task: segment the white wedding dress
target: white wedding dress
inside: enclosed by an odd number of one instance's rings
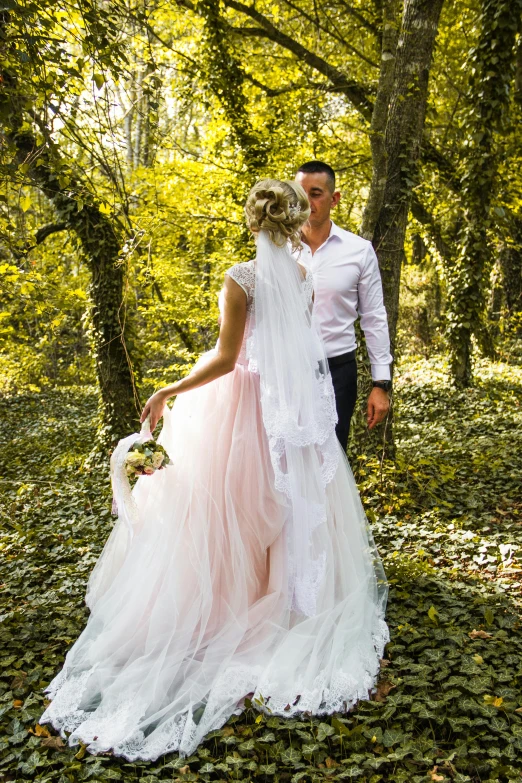
[[[234,265],[227,273],[244,289],[248,303],[246,334],[234,371],[202,387],[179,396],[171,410],[166,410],[160,440],[173,462],[165,469],[139,479],[133,493],[140,519],[132,532],[118,519],[89,581],[87,599],[91,614],[86,627],[66,657],[64,667],[48,688],[51,701],[39,723],[50,723],[73,743],[84,742],[92,754],[109,750],[130,760],[156,758],[168,752],[192,753],[208,732],[222,726],[249,694],[260,710],[285,717],[308,711],[316,715],[344,712],[362,698],[367,698],[375,682],[388,631],[384,618],[387,586],[348,462],[334,436],[335,419],[329,419],[321,447],[324,516],[318,516],[304,536],[289,535],[288,504],[274,451],[279,441],[267,433],[261,402],[260,376],[246,349],[256,313],[255,262]],[[299,571],[295,561],[301,540],[311,554],[306,568]],[[303,282],[303,295],[311,302],[311,278]],[[324,386],[325,400],[332,406],[331,386]],[[315,471],[311,462],[303,470]]]

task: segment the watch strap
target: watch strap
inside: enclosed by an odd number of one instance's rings
[[[381,388],[387,392],[389,392],[391,389],[392,384],[391,380],[381,380],[383,381],[376,380],[378,381],[373,381],[373,387]]]

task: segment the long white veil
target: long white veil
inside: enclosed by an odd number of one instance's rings
[[[326,521],[327,509],[326,487],[335,474],[341,450],[335,435],[336,414],[334,393],[323,345],[314,321],[301,269],[287,246],[279,247],[272,242],[267,231],[261,230],[258,235],[256,256],[255,305],[251,332],[247,342],[247,352],[251,368],[259,371],[263,421],[268,438],[276,488],[284,494],[286,507],[286,530],[291,608],[310,616],[314,614],[326,567],[326,554],[319,543],[323,537],[314,537],[314,530]]]

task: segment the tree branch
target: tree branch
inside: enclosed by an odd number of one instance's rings
[[[461,184],[457,169],[453,162],[447,157],[427,139],[425,134],[421,145],[420,158],[423,163],[431,163],[436,166],[446,185],[455,193],[460,193],[461,189]]]
[[[263,84],[250,74],[244,71],[244,77],[253,84],[264,92],[270,97],[275,97],[279,95],[301,89],[306,89],[308,85],[302,84],[292,84],[276,89],[271,88]]]
[[[189,334],[177,321],[172,321],[171,324],[186,348],[193,354],[196,350],[194,343]]]
[[[300,7],[289,0],[284,0],[287,6],[298,12],[302,17],[306,19],[317,28],[330,35],[347,49],[370,65],[375,68],[379,68],[379,65],[373,61],[362,52],[348,42],[338,33],[321,24],[318,20],[315,19]]]
[[[362,26],[368,30],[374,35],[378,37],[380,36],[380,32],[377,26],[370,22],[356,9],[349,3],[345,0],[341,0],[341,4],[348,14],[354,17]]]
[[[225,0],[225,6],[251,17],[264,30],[264,36],[290,51],[303,62],[324,75],[330,80],[336,91],[343,92],[366,119],[371,120],[372,106],[368,90],[356,81],[350,79],[342,72],[274,26],[270,20],[253,7],[236,0]],[[187,0],[177,0],[186,7]],[[252,28],[248,28],[247,35],[252,34]],[[235,28],[235,32],[242,33],[241,29]]]
[[[55,233],[67,230],[68,226],[64,221],[59,223],[52,223],[41,226],[36,232],[35,238],[36,246],[40,244],[49,236]]]
[[[419,200],[416,194],[413,193],[410,207],[412,216],[420,223],[426,227],[436,247],[442,258],[446,261],[451,260],[451,249],[443,237],[439,226],[436,222],[433,216]]]

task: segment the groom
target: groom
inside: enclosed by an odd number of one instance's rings
[[[335,188],[335,173],[328,164],[317,161],[302,164],[295,178],[307,194],[311,208],[310,218],[302,229],[303,248],[299,259],[302,264],[311,270],[314,280],[314,311],[320,325],[328,359],[335,393],[338,418],[336,434],[345,451],[347,446],[351,418],[355,407],[357,392],[355,321],[360,316],[370,360],[373,388],[368,400],[367,411],[367,426],[371,429],[386,418],[390,405],[389,394],[391,387],[390,365],[392,361],[386,311],[383,302],[382,286],[377,257],[370,242],[335,225],[329,214],[339,202],[341,195]]]

